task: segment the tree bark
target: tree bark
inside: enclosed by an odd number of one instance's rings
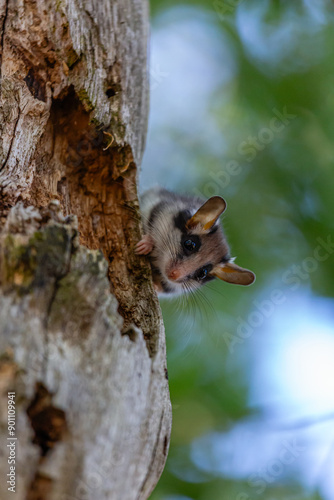
[[[171,414],[167,377],[164,330],[159,305],[152,286],[150,267],[145,259],[134,254],[134,247],[141,234],[136,182],[145,142],[147,118],[147,54],[148,8],[145,0],[0,0],[1,84],[0,93],[0,340],[1,442],[5,444],[8,436],[7,413],[8,391],[15,392],[16,412],[16,499],[40,500],[147,499],[163,470],[169,445]],[[0,497],[6,499],[13,495],[8,489],[8,448],[3,444],[0,453]]]

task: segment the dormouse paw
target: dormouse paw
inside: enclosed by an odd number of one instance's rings
[[[149,235],[144,235],[142,239],[138,242],[135,248],[135,253],[139,255],[147,255],[152,251],[154,246],[154,242],[151,236]]]

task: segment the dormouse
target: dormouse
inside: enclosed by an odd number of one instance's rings
[[[144,228],[144,236],[136,247],[137,254],[149,256],[153,274],[153,279],[157,292],[161,294],[178,294],[196,289],[213,279],[218,278],[226,282],[241,285],[249,285],[255,281],[254,273],[235,264],[234,259],[230,255],[229,248],[221,226],[219,218],[226,208],[226,201],[219,196],[214,196],[206,201],[196,197],[179,195],[162,188],[152,188],[145,192],[140,199]]]

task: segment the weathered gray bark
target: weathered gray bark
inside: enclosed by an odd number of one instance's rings
[[[165,353],[164,331],[159,306],[152,288],[150,269],[146,260],[135,255],[133,249],[141,234],[135,180],[144,148],[147,117],[147,78],[146,61],[148,18],[147,0],[60,0],[55,3],[47,0],[0,0],[1,83],[0,94],[0,304],[0,387],[1,395],[0,430],[3,444],[7,436],[7,391],[16,391],[17,427],[16,498],[34,500],[147,499],[162,471],[168,450],[171,420]],[[8,454],[5,444],[0,451],[0,499],[13,498],[7,490]]]

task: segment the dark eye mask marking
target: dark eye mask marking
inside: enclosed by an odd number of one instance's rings
[[[215,233],[218,229],[218,227],[219,227],[217,223],[216,223],[210,228],[212,229],[210,229],[208,234],[210,235]]]
[[[191,217],[191,214],[189,210],[181,210],[174,218],[174,223],[175,227],[179,229],[182,233],[186,233],[186,224]]]

